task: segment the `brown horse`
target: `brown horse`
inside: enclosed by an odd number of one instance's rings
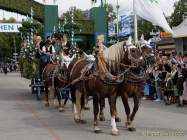
[[[98,121],[99,103],[100,99],[105,99],[103,98],[108,97],[109,105],[110,105],[111,119],[112,132],[113,136],[118,134],[118,130],[116,126],[115,117],[117,112],[116,111],[116,102],[118,87],[118,85],[103,83],[105,82],[100,79],[100,77],[97,72],[89,71],[83,71],[90,62],[85,59],[82,59],[77,62],[74,66],[74,67],[71,71],[70,78],[71,76],[70,81],[74,84],[75,90],[75,91],[74,95],[76,99],[73,103],[76,101],[76,105],[74,104],[74,108],[75,118],[73,118],[77,121],[81,119],[81,99],[82,95],[91,96],[93,96],[94,114],[94,130],[95,132],[99,132],[101,131],[99,127],[98,126]],[[143,60],[140,59],[140,51],[136,47],[130,48],[132,47],[126,47],[126,42],[121,42],[117,44],[106,50],[105,55],[107,61],[108,59],[108,66],[111,71],[112,75],[117,75],[121,72],[120,70],[121,64],[124,64],[124,60],[129,58],[134,59],[135,63],[139,63]],[[121,73],[125,72],[125,70]],[[131,67],[135,67],[135,64],[134,66]]]
[[[66,85],[66,81],[63,79],[61,78],[63,77],[61,69],[59,64],[54,64],[48,63],[50,64],[47,64],[43,71],[43,76],[45,92],[45,105],[47,108],[50,104],[49,103],[49,87],[55,88],[54,89],[54,96],[57,97],[58,101],[58,108],[60,112],[63,111],[63,106],[61,100],[62,99],[61,95],[59,91],[59,89],[65,86]]]
[[[144,64],[142,64],[138,67],[126,73],[124,82],[120,85],[120,90],[118,93],[121,95],[122,101],[125,107],[125,111],[127,116],[127,120],[126,125],[129,131],[134,131],[136,130],[132,123],[134,119],[135,115],[138,110],[140,101],[141,96],[142,98],[144,85],[147,76],[146,75],[146,71],[147,69],[155,64],[155,57],[152,52],[152,49],[148,48],[145,44],[141,49],[141,52],[144,59]],[[134,105],[132,113],[131,114],[130,109],[128,101],[128,97],[133,97]],[[127,65],[131,62],[125,61]],[[140,71],[141,70],[143,71]]]

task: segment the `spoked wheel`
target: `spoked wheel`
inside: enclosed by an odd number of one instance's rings
[[[41,98],[41,87],[38,86],[37,89],[36,98],[39,102],[41,100],[40,96]]]
[[[35,83],[35,79],[33,77],[31,80],[31,86],[30,84],[31,89],[31,93],[34,94],[35,94],[35,87],[33,86]]]

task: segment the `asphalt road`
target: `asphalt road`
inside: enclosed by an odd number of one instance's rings
[[[35,96],[30,93],[29,82],[28,80],[19,77],[19,74],[15,73],[8,73],[7,77],[6,75],[0,74],[0,140],[114,140],[160,140],[187,140],[187,105],[183,108],[178,108],[174,105],[166,106],[162,103],[151,101],[142,101],[140,108],[135,118],[134,124],[136,127],[137,131],[133,132],[130,132],[126,129],[124,124],[126,116],[125,115],[123,106],[119,98],[117,109],[118,107],[119,114],[123,121],[117,124],[120,131],[120,136],[111,136],[110,118],[108,106],[105,110],[107,120],[105,122],[101,122],[100,126],[104,133],[97,134],[93,133],[93,120],[92,109],[89,111],[85,111],[84,116],[85,120],[87,120],[87,124],[78,124],[74,123],[71,104],[69,101],[63,113],[58,112],[53,106],[46,108],[43,102],[39,101],[36,101]],[[90,107],[92,104],[90,101]]]

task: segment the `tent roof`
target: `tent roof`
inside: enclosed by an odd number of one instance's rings
[[[178,38],[187,37],[187,18],[185,19],[184,20],[181,24],[176,27],[173,27],[172,29],[174,33],[173,38]]]

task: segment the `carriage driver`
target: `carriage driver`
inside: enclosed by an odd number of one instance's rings
[[[103,43],[98,41],[95,49],[96,53],[96,58],[97,58],[96,60],[99,73],[99,75],[102,81],[103,80],[109,80],[115,82],[116,82],[120,79],[118,78],[120,77],[112,75],[108,70],[107,68],[106,61],[104,55],[104,49],[106,48],[103,44]]]

